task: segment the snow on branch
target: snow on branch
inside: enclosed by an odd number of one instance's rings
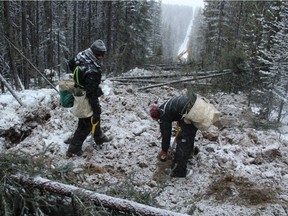
[[[71,197],[73,196],[77,196],[87,200],[93,201],[97,205],[102,206],[106,208],[132,213],[143,215],[152,216],[185,216],[185,214],[176,213],[171,211],[166,210],[153,207],[135,202],[119,198],[112,197],[102,194],[97,193],[90,190],[85,189],[74,186],[61,183],[53,181],[40,177],[28,177],[21,174],[11,176],[14,180],[22,184],[45,191],[53,192],[57,194]]]
[[[280,99],[284,101],[286,104],[288,102],[287,98],[283,96],[282,96],[280,92],[276,92],[278,91],[274,89],[273,91],[272,89],[272,93]]]

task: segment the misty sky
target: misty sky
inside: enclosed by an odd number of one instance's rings
[[[203,0],[162,0],[162,3],[167,4],[172,4],[185,5],[194,7],[201,6],[199,7],[204,7],[204,5]]]

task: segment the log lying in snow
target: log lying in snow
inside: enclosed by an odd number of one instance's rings
[[[203,79],[210,78],[211,78],[224,75],[232,73],[233,72],[225,72],[220,74],[216,74],[205,76],[201,76],[196,78],[192,77],[194,78],[189,78],[181,80],[176,80],[172,81],[159,84],[152,85],[144,87],[138,88],[138,90],[142,90],[150,88],[158,87],[170,84],[172,84],[184,82],[190,81]]]
[[[113,81],[124,83],[151,83],[149,84],[154,83],[164,83],[160,81],[151,80],[137,79],[118,79],[116,80],[110,80]]]
[[[23,175],[20,174],[11,176],[14,180],[24,185],[43,190],[70,197],[73,195],[80,197],[87,200],[93,201],[96,205],[105,207],[111,209],[122,211],[130,213],[137,213],[141,215],[154,216],[182,216],[186,214],[175,213],[171,211],[160,209],[146,205],[131,201],[126,200],[124,199],[116,198],[101,194],[88,190],[73,186],[53,181],[48,180],[41,177],[27,177]]]
[[[180,73],[174,74],[176,73],[171,74],[167,74],[153,75],[133,76],[128,76],[114,77],[110,77],[109,80],[114,81],[122,80],[127,79],[127,80],[134,79],[148,79],[165,78],[166,78],[184,77],[199,76],[204,75],[221,74],[224,72],[228,72],[230,70],[224,70],[222,71],[209,71],[203,72],[205,71],[194,72],[184,73],[178,74]]]

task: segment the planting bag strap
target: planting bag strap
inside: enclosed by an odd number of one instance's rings
[[[79,66],[78,66],[74,69],[73,73],[73,77],[76,84],[78,86],[82,88],[84,88],[84,86],[82,86],[79,82]]]

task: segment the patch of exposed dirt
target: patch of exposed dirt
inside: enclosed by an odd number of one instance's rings
[[[38,125],[42,125],[46,123],[51,117],[50,110],[44,107],[40,107],[35,110],[27,113],[26,113],[24,117],[23,118],[23,123],[19,125],[20,124],[14,125],[14,126],[7,129],[1,129],[0,132],[0,137],[4,137],[6,141],[6,146],[5,144],[6,149],[13,147],[18,144],[24,140],[32,133],[33,129],[37,127]]]
[[[172,162],[171,158],[168,158],[170,159],[164,162],[160,161],[159,160],[157,164],[156,165],[157,169],[154,173],[152,179],[157,182],[161,184],[163,184],[167,181],[169,180],[169,174],[168,176],[166,172],[171,168]]]
[[[33,127],[36,125],[42,125],[46,123],[51,117],[51,110],[46,108],[47,107],[39,107],[35,110],[30,111],[32,112],[26,113],[26,115],[24,117],[24,123]]]
[[[248,179],[242,177],[230,176],[225,176],[217,181],[212,183],[209,187],[206,193],[208,199],[212,197],[210,196],[214,196],[215,200],[220,203],[228,202],[232,202],[241,205],[256,205],[270,203],[275,203],[277,193],[271,188],[263,186],[264,187],[257,186],[249,181]]]
[[[31,128],[28,128],[22,125],[21,126],[17,126],[11,127],[7,129],[1,129],[0,132],[0,137],[4,137],[6,141],[8,141],[5,146],[8,149],[16,145],[22,141],[31,134],[32,131]]]

